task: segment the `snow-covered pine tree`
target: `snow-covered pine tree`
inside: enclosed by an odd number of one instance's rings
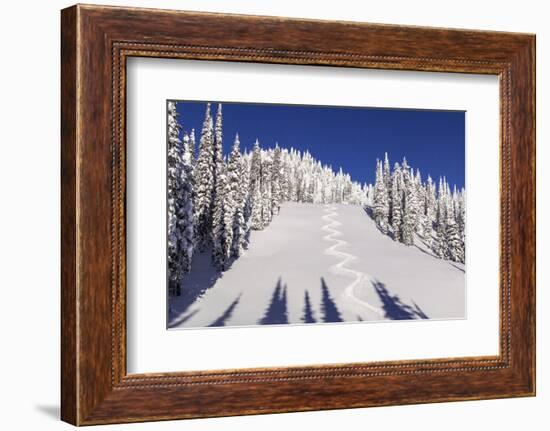
[[[425,212],[428,217],[432,223],[435,221],[436,213],[436,190],[435,185],[430,175],[428,175],[426,187],[425,200],[426,211]]]
[[[370,206],[373,206],[374,202],[374,187],[373,185],[369,183],[370,184],[365,184],[364,187],[366,195],[366,204]]]
[[[217,183],[218,190],[215,195],[214,200],[214,209],[212,231],[212,262],[215,268],[222,272],[226,269],[230,254],[232,239],[232,231],[231,226],[228,226],[229,219],[228,214],[230,214],[230,207],[226,199],[228,190],[225,172],[218,172]]]
[[[437,256],[443,259],[448,259],[449,253],[447,239],[447,207],[446,182],[444,179],[440,178],[439,182],[437,203],[436,224],[436,238],[433,249]]]
[[[435,186],[432,179],[429,174],[424,189],[424,207],[423,230],[423,238],[427,246],[432,250],[434,246],[433,241],[433,224],[435,220],[436,214],[436,205]]]
[[[204,251],[211,243],[212,216],[212,198],[214,187],[214,146],[213,123],[210,110],[210,104],[208,103],[206,108],[205,117],[202,128],[197,160],[195,166],[194,173],[195,195],[194,209],[195,213],[195,241],[200,251]]]
[[[416,210],[415,231],[420,234],[423,235],[425,208],[424,204],[425,200],[425,190],[422,183],[421,174],[418,168],[414,179],[414,184],[416,196],[416,203],[417,205]]]
[[[189,156],[190,163],[189,176],[192,188],[192,203],[194,207],[196,200],[196,194],[195,175],[196,157],[196,151],[195,130],[193,127],[188,135],[187,148],[188,148],[187,153]],[[193,241],[194,247],[196,247],[195,228],[196,228],[194,220],[194,224]],[[195,221],[195,208],[193,208],[193,218]]]
[[[374,218],[380,229],[385,233],[388,231],[388,217],[389,213],[388,192],[386,188],[383,175],[382,164],[378,159],[377,164],[376,177],[374,191],[374,207],[373,205]]]
[[[344,181],[343,194],[342,199],[343,203],[351,203],[352,185],[352,183],[351,178],[349,174],[345,174],[344,177]]]
[[[456,215],[458,199],[456,187],[451,195],[449,188],[447,191],[447,224],[445,233],[448,250],[448,258],[453,261],[463,263],[464,261],[464,249],[459,226]]]
[[[196,129],[192,128],[190,133],[189,134],[189,152],[191,159],[192,166],[194,167],[194,166],[196,162],[196,143],[195,130]]]
[[[179,201],[177,204],[178,222],[180,235],[179,254],[179,259],[181,259],[181,267],[184,273],[190,272],[191,268],[192,257],[194,252],[194,222],[193,199],[194,195],[193,170],[193,157],[189,134],[184,134],[183,141],[183,153],[181,159],[180,190]]]
[[[292,176],[292,172],[289,153],[287,149],[282,149],[282,162],[283,166],[282,171],[283,173],[281,179],[282,198],[282,202],[286,202],[291,200],[292,188],[291,180]]]
[[[402,241],[402,214],[403,192],[403,182],[401,170],[399,163],[395,162],[391,183],[392,185],[391,191],[392,213],[392,222],[393,238],[398,241]]]
[[[229,157],[227,169],[228,192],[227,201],[232,206],[231,211],[227,213],[232,232],[231,253],[232,256],[239,257],[243,250],[245,245],[246,225],[244,212],[245,208],[247,193],[247,182],[245,176],[243,176],[243,162],[240,150],[240,143],[238,134],[236,134],[234,143]]]
[[[223,129],[222,104],[220,103],[217,108],[215,125],[214,132],[213,159],[214,167],[213,171],[214,175],[214,180],[213,197],[217,192],[217,177],[223,174],[224,169],[223,150]]]
[[[271,211],[273,215],[277,215],[279,212],[281,203],[283,199],[282,185],[283,183],[284,172],[282,164],[282,152],[277,142],[273,154],[273,160],[271,174]]]
[[[292,195],[291,200],[295,202],[300,202],[301,196],[300,185],[301,187],[303,173],[300,165],[300,157],[296,150],[292,149],[292,158],[291,162],[292,170]]]
[[[252,212],[250,190],[250,169],[249,165],[250,159],[245,152],[245,156],[241,158],[241,178],[242,180],[240,193],[242,194],[243,207],[244,227],[244,234],[242,244],[242,249],[247,249],[250,241],[251,223],[251,216]]]
[[[304,168],[301,164],[298,164],[296,171],[296,179],[295,177],[296,185],[296,202],[305,202],[306,196],[306,179],[305,175]]]
[[[384,155],[383,173],[383,177],[385,185],[387,190],[391,190],[391,177],[392,179],[390,163],[387,152]]]
[[[366,196],[365,192],[363,188],[359,183],[353,182],[351,184],[351,191],[349,201],[348,203],[354,205],[359,205],[364,206],[366,203]]]
[[[221,271],[225,270],[230,254],[232,239],[232,229],[233,203],[231,194],[229,189],[225,163],[223,157],[222,106],[220,103],[217,108],[214,141],[214,148],[213,152],[214,168],[214,185],[212,193],[213,209],[211,239],[213,245],[212,252],[212,260],[216,268]]]
[[[421,232],[422,238],[423,238],[426,245],[431,249],[433,245],[432,242],[432,221],[428,214],[424,214],[421,219],[422,229],[421,227]]]
[[[320,202],[326,204],[330,202],[330,198],[332,195],[332,176],[329,171],[328,167],[324,166],[321,171],[320,175],[321,189],[319,194]]]
[[[336,178],[333,171],[331,166],[327,166],[327,170],[326,173],[328,188],[326,194],[326,203],[330,204],[335,203],[335,198],[337,193],[336,190],[337,186],[336,182]]]
[[[256,139],[251,157],[250,168],[250,173],[249,188],[251,212],[251,228],[255,230],[262,230],[264,227],[262,213],[262,207],[263,203],[262,198],[262,155],[258,139]]]
[[[449,218],[447,224],[445,234],[445,238],[447,243],[448,253],[448,258],[453,261],[457,262],[464,263],[464,252],[458,226],[453,216]]]
[[[338,172],[336,175],[336,183],[337,187],[336,192],[336,203],[343,203],[344,199],[345,187],[345,177],[342,168],[340,167]]]
[[[417,206],[416,196],[416,192],[414,187],[408,187],[405,191],[404,207],[403,216],[402,238],[402,242],[406,245],[413,245],[414,243],[415,224],[416,216],[416,211],[415,207]]]
[[[322,198],[321,199],[322,191],[322,185],[321,168],[320,164],[317,160],[313,165],[312,176],[312,180],[310,185],[310,189],[313,203],[320,203]]]
[[[392,220],[393,212],[391,195],[392,185],[392,180],[391,169],[389,160],[387,152],[384,154],[383,171],[383,176],[384,182],[388,195],[388,226],[392,226]]]
[[[416,231],[416,226],[418,219],[418,202],[416,194],[416,187],[414,177],[404,158],[402,168],[404,187],[404,201],[403,208],[402,231],[402,242],[406,245],[414,245],[414,235]]]
[[[168,193],[168,230],[167,237],[168,247],[167,254],[169,273],[169,295],[176,296],[180,294],[180,284],[181,270],[178,255],[179,236],[177,218],[177,205],[179,190],[179,180],[181,168],[179,161],[181,157],[182,149],[182,144],[179,136],[181,128],[177,120],[176,102],[168,102],[167,110],[168,136],[167,173],[168,179],[167,183]]]
[[[463,252],[464,257],[462,262],[465,263],[466,245],[465,239],[466,233],[466,202],[465,191],[463,187],[461,191],[458,195],[457,202],[457,208],[455,214],[461,240],[461,245]]]
[[[310,173],[307,177],[305,191],[306,189],[305,196],[305,202],[309,203],[313,203],[314,201],[315,189],[315,178],[311,176],[311,174]]]
[[[273,155],[268,151],[264,151],[263,154],[262,164],[261,181],[262,207],[262,212],[263,228],[267,227],[271,222],[273,216],[272,207],[272,181],[271,183],[272,173]]]
[[[429,175],[423,184],[420,171],[416,168],[416,174],[404,157],[401,165],[396,163],[391,174],[390,189],[383,193],[387,169],[386,165],[387,155],[385,155],[384,162],[377,160],[375,185],[362,186],[362,201],[373,208],[373,217],[383,232],[387,233],[388,228],[384,229],[383,225],[390,226],[393,238],[409,245],[414,244],[414,235],[417,233],[422,236],[425,242],[440,258],[463,262],[465,258],[465,191],[454,188],[452,194],[449,185],[444,177],[440,179],[438,189]],[[347,174],[335,174],[330,168],[330,174],[334,180],[333,202],[339,201],[340,189],[344,187],[342,202],[355,203],[359,200],[356,196],[355,184]],[[387,196],[390,215],[385,220],[385,196]],[[396,183],[397,172],[400,172],[400,194]],[[449,214],[453,215],[450,219]]]
[[[183,274],[190,272],[193,254],[194,240],[193,195],[192,165],[188,135],[184,134],[183,141],[178,137],[182,129],[177,119],[178,115],[175,102],[168,102],[168,222],[168,255],[169,277],[169,294],[174,295],[180,295],[181,291],[180,287]]]
[[[404,187],[407,187],[411,177],[410,172],[411,169],[407,162],[406,157],[403,157],[403,160],[401,166],[402,174],[404,183]]]

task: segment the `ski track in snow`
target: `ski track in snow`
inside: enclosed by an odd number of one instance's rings
[[[369,311],[375,313],[377,319],[384,318],[384,314],[383,310],[363,300],[356,296],[356,288],[360,287],[373,286],[373,277],[369,274],[351,269],[346,265],[359,258],[354,255],[337,249],[349,243],[341,239],[335,238],[343,234],[336,228],[342,224],[334,219],[338,214],[336,207],[326,205],[324,210],[329,212],[323,216],[322,220],[328,222],[321,229],[328,234],[322,238],[335,243],[328,247],[324,251],[325,254],[343,259],[336,264],[331,266],[329,270],[332,274],[344,276],[352,279],[352,282],[345,287],[342,296],[346,303],[356,304]]]

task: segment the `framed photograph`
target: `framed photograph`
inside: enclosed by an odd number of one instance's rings
[[[466,319],[465,251],[466,233],[465,162],[465,111],[455,111],[238,103],[214,103],[196,102],[167,100],[167,215],[168,329],[209,327],[331,323],[418,319]],[[425,168],[441,173],[437,181],[413,168],[407,159],[421,160]],[[406,154],[399,162],[391,163],[387,152]],[[234,141],[224,145],[224,132],[229,132]],[[200,133],[198,152],[193,124]],[[191,126],[184,130],[183,119]]]
[[[535,35],[81,5],[62,10],[62,153],[62,420],[83,425],[526,396],[535,395]]]

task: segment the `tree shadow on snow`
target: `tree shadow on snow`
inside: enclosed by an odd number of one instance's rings
[[[224,312],[224,313],[208,326],[211,327],[216,327],[225,326],[225,322],[231,317],[235,309],[240,301],[242,293],[237,296],[237,297],[229,306]]]
[[[451,266],[465,274],[465,270],[454,264],[452,261],[440,258],[435,253],[430,250],[429,251],[429,247],[426,242],[422,239],[419,240],[425,245],[428,250],[423,249],[416,244],[414,244],[414,248],[415,247],[420,251],[440,261],[446,262]]]
[[[465,273],[465,270],[464,269],[457,266],[453,263],[451,263],[449,264],[458,270],[464,273]]]
[[[304,301],[303,315],[301,319],[303,323],[315,323],[317,322],[314,316],[313,311],[311,304],[309,293],[307,290],[305,290]]]
[[[415,312],[420,319],[429,319],[429,318],[420,308],[415,302],[416,301],[412,301],[415,311]]]
[[[393,233],[390,231],[384,232],[377,222],[376,224],[376,222],[374,216],[374,212],[372,208],[370,207],[365,206],[364,205],[363,210],[374,222],[375,226],[381,234],[388,236],[395,240]]]
[[[420,247],[416,244],[414,244],[414,247],[423,253],[427,255],[436,259],[441,260],[435,253],[428,251]]]
[[[279,278],[276,285],[271,298],[270,303],[263,317],[259,320],[258,324],[262,325],[277,324],[288,324],[287,290],[287,285],[282,285],[281,277]]]
[[[200,298],[222,278],[224,273],[214,268],[211,259],[211,250],[197,253],[193,256],[192,269],[190,273],[184,276],[181,286],[181,294],[178,296],[169,297],[168,326],[173,327],[180,325],[191,317],[186,314],[190,306]],[[235,259],[231,259],[228,263],[226,270],[230,268]]]
[[[328,287],[323,277],[321,277],[321,291],[322,289],[321,306],[322,318],[323,322],[327,323],[334,322],[343,322],[342,316],[330,294]]]
[[[188,314],[183,313],[184,315],[175,320],[170,321],[169,326],[170,327],[177,327],[181,325],[190,319],[196,314],[198,313],[199,309],[197,309],[187,313]]]
[[[372,208],[368,206],[363,206],[363,209],[366,214],[372,219],[374,220],[374,212]]]
[[[374,280],[373,286],[380,299],[382,302],[386,318],[393,320],[424,319],[428,319],[428,317],[413,300],[414,308],[402,302],[397,295],[392,296],[383,283]]]

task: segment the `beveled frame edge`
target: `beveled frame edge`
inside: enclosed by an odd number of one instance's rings
[[[535,39],[532,35],[275,18],[79,5],[62,10],[62,149],[62,387],[61,418],[75,425],[370,406],[535,395],[535,208],[534,75]],[[462,358],[299,367],[125,375],[125,66],[128,56],[136,56],[319,65],[495,74],[501,78],[501,351],[498,357]],[[206,34],[201,28],[207,23],[212,30]],[[268,30],[252,32],[253,27]]]

